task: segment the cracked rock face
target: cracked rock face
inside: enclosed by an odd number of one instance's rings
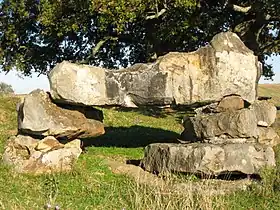
[[[219,101],[223,96],[235,94],[240,96],[245,100],[252,103],[256,98],[256,87],[260,74],[259,64],[256,56],[242,42],[236,34],[229,32],[217,34],[212,40],[208,46],[201,48],[196,51],[188,53],[171,52],[159,58],[154,63],[146,64],[136,64],[130,67],[119,70],[111,70],[85,65],[80,65],[74,64],[64,61],[51,70],[48,76],[50,82],[51,94],[52,98],[58,103],[63,103],[85,105],[118,105],[131,107],[135,107],[141,105],[168,105],[173,103],[178,104],[191,104],[196,102],[211,101]]]

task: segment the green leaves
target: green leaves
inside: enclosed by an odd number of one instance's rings
[[[30,74],[33,70],[44,74],[57,63],[65,60],[96,65],[101,65],[111,68],[125,67],[129,64],[152,61],[155,57],[163,55],[171,51],[191,51],[206,44],[218,32],[230,30],[236,32],[246,44],[250,48],[258,55],[260,61],[265,62],[265,58],[273,53],[279,53],[280,45],[279,37],[280,19],[280,4],[279,0],[235,1],[220,0],[218,1],[176,0],[39,0],[3,0],[0,4],[0,66],[5,72],[14,67],[26,74]],[[270,67],[266,64],[264,74],[269,77],[273,75]],[[246,7],[251,7],[247,12],[242,12]]]

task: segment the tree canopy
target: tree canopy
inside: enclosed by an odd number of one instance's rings
[[[3,94],[13,94],[14,92],[14,91],[11,85],[7,84],[3,82],[0,82],[0,95]]]
[[[216,34],[222,31],[232,31],[238,34],[244,42],[259,58],[265,65],[264,72],[265,77],[272,77],[273,73],[270,66],[265,63],[265,59],[272,54],[279,54],[280,40],[280,0],[251,0],[247,1],[237,0],[219,0],[215,1],[205,0],[1,0],[0,5],[0,66],[4,72],[15,68],[27,76],[33,71],[45,73],[57,63],[63,60],[95,65],[100,65],[111,68],[125,67],[130,64],[141,62],[148,62],[171,51],[191,51],[206,44]]]

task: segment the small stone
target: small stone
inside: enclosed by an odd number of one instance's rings
[[[73,140],[69,142],[64,145],[65,148],[81,148],[81,140],[77,139]]]
[[[225,96],[219,103],[216,109],[218,111],[216,112],[221,112],[235,110],[239,110],[244,108],[244,101],[240,96],[234,95],[230,95],[232,96]]]
[[[269,126],[267,122],[262,121],[258,121],[257,125],[260,126],[264,127],[268,127]]]
[[[257,121],[260,126],[264,126],[266,127],[270,126],[275,122],[277,111],[275,105],[270,102],[266,101],[256,101],[252,104],[251,104],[249,108],[255,113],[257,120]]]
[[[280,138],[276,131],[271,127],[258,127],[258,143],[271,146],[275,146],[279,144],[280,144]]]
[[[51,204],[47,204],[43,207],[46,209],[50,209],[52,207]]]
[[[40,141],[38,143],[36,147],[34,148],[38,151],[46,152],[52,149],[56,149],[65,147],[54,137],[52,136],[48,136],[46,137]]]

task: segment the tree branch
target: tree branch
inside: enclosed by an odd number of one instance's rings
[[[105,37],[102,41],[101,39],[92,50],[92,56],[96,55],[96,54],[104,44],[106,42],[109,40],[118,40],[118,37],[114,37],[108,36],[109,37]]]
[[[167,11],[166,8],[161,9],[158,13],[157,13],[153,15],[148,16],[147,15],[146,20],[153,19],[160,17],[162,15]]]
[[[280,44],[280,40],[278,39],[273,41],[272,41],[265,45],[260,48],[261,52],[265,53],[269,51],[268,50],[272,49],[274,45],[276,45]]]
[[[234,11],[244,13],[248,13],[249,11],[252,7],[251,6],[245,7],[240,6],[233,4],[232,6]]]

